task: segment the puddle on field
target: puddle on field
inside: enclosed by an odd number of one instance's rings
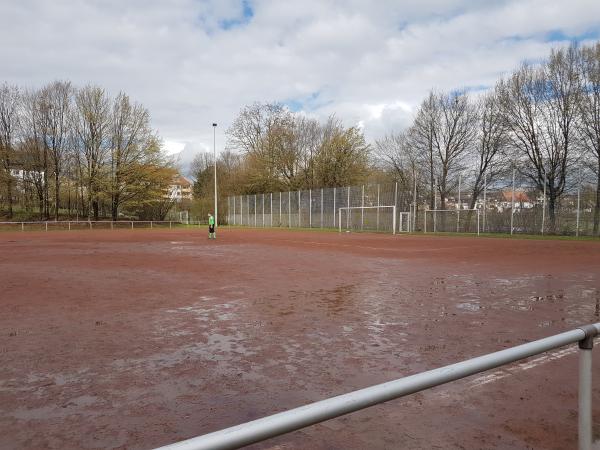
[[[462,302],[464,303],[459,303],[455,306],[459,309],[469,311],[478,311],[483,308],[482,307],[479,303],[473,302]]]

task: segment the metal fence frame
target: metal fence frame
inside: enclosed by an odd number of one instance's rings
[[[593,235],[593,223],[595,199],[595,183],[589,178],[578,177],[570,180],[565,191],[557,200],[554,220],[549,220],[547,193],[521,173],[519,169],[514,166],[511,177],[509,172],[502,177],[490,180],[487,173],[482,177],[470,170],[458,175],[458,183],[449,187],[442,200],[439,185],[430,186],[423,180],[414,179],[411,183],[390,182],[386,183],[259,194],[263,199],[265,226],[284,227],[338,228],[337,212],[339,207],[395,205],[398,213],[411,212],[411,232],[423,231],[424,225],[423,209],[454,209],[461,214],[474,208],[480,210],[480,232],[485,233],[522,234],[544,234],[550,232],[557,234],[578,236]],[[228,197],[227,224],[251,226],[259,212],[252,210],[256,194]],[[473,201],[476,185],[478,190],[477,199]],[[259,219],[256,225],[263,225]],[[399,225],[399,216],[395,222]]]
[[[579,450],[592,450],[592,353],[594,337],[600,334],[600,323],[595,323],[545,338],[457,363],[337,396],[222,430],[161,447],[160,450],[217,450],[236,449],[372,406],[457,380],[571,344],[577,343],[580,349],[578,402],[579,406],[578,428]]]

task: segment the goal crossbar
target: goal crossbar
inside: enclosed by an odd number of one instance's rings
[[[346,210],[348,213],[352,210],[358,210],[360,211],[368,209],[373,209],[378,210],[382,209],[391,208],[393,217],[392,220],[392,230],[393,234],[396,234],[396,205],[382,205],[380,206],[368,206],[346,207],[342,207],[338,208],[339,232],[343,231],[342,230],[342,211]]]

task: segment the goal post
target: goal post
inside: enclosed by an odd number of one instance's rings
[[[480,210],[476,208],[474,209],[428,209],[424,210],[424,215],[423,220],[425,233],[431,232],[452,233],[465,233],[480,234]]]
[[[342,207],[338,208],[338,221],[339,233],[344,229],[348,231],[370,231],[391,232],[396,235],[397,225],[397,221],[396,206],[392,205],[386,205],[384,206],[372,206]]]

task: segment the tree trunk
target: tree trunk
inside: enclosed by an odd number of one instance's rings
[[[98,199],[94,199],[92,203],[93,209],[94,220],[97,221],[99,220],[99,204]]]
[[[120,197],[118,193],[116,194],[114,194],[112,204],[112,219],[113,221],[117,221],[118,219],[118,213],[119,197]]]
[[[13,214],[13,196],[12,181],[12,177],[9,168],[8,174],[7,181],[7,185],[8,207],[8,218],[12,220]]]
[[[59,219],[59,193],[60,189],[59,178],[58,170],[55,174],[55,220],[58,221]]]

